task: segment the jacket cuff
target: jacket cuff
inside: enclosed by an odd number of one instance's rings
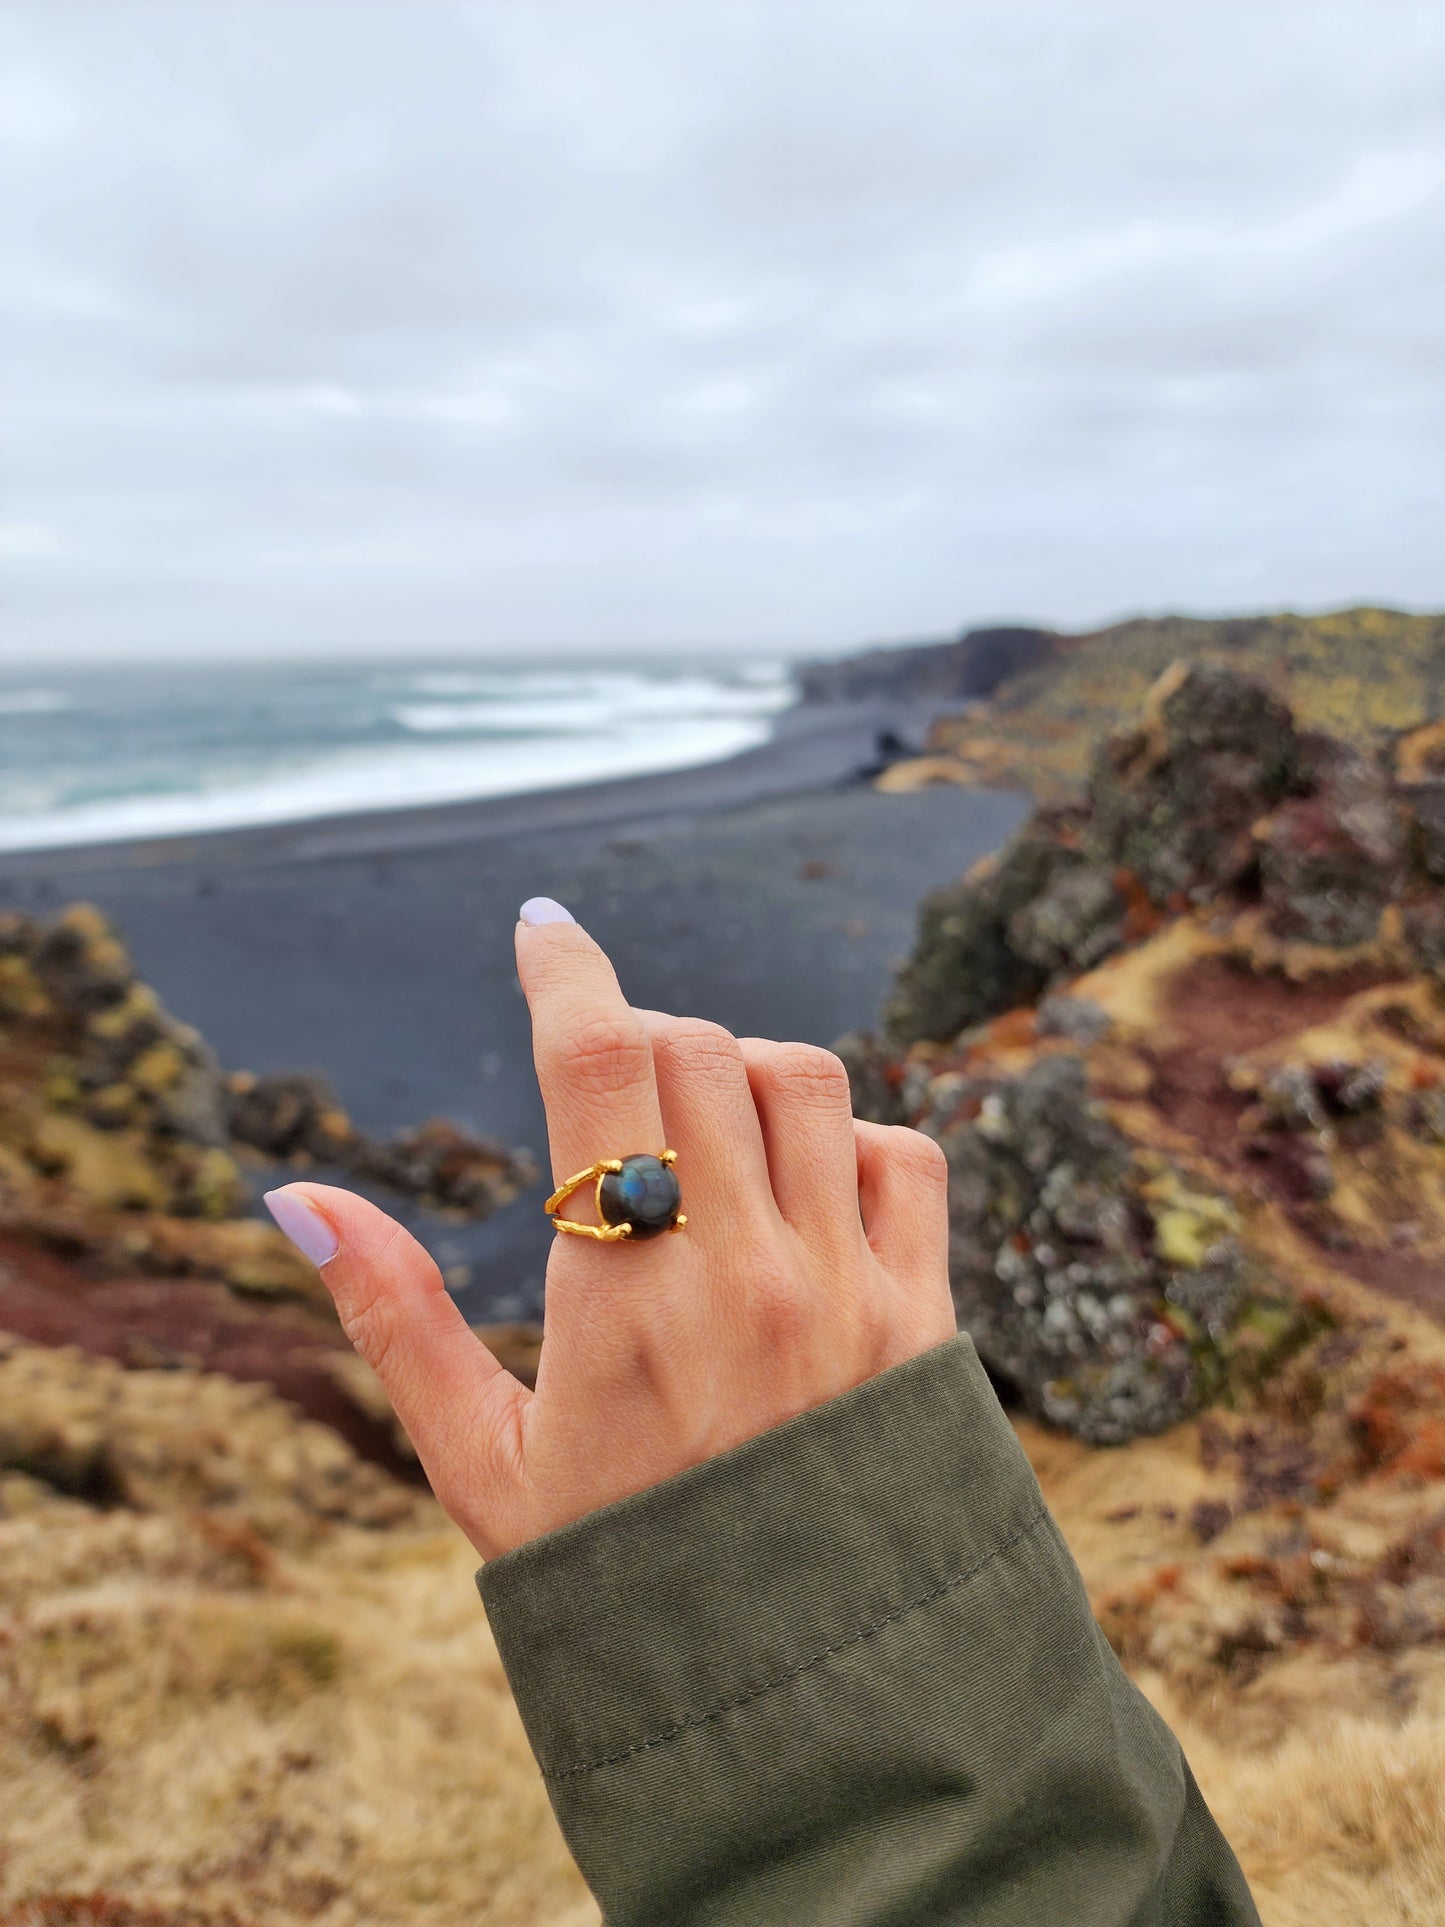
[[[558,1803],[566,1782],[662,1749],[790,1685],[953,1592],[1047,1520],[1042,1495],[966,1335],[958,1337],[726,1453],[491,1561],[478,1575],[480,1591],[532,1745]]]

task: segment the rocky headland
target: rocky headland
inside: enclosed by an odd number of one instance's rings
[[[1306,727],[1322,728],[1366,746],[1382,731],[1411,729],[1445,712],[1445,616],[1362,607],[1314,616],[1283,614],[1214,619],[1173,616],[1133,619],[1079,634],[1021,627],[972,630],[954,641],[867,652],[835,662],[804,665],[799,682],[806,701],[821,704],[885,698],[931,704],[936,712],[921,755],[896,757],[882,785],[899,792],[939,783],[1022,788],[1038,800],[1068,798],[1084,782],[1098,737],[1137,712],[1153,682],[1177,659],[1226,668],[1263,680]]]

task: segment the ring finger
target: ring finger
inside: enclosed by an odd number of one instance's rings
[[[849,1083],[845,1067],[833,1053],[807,1044],[745,1038],[739,1041],[763,1135],[772,1190],[781,1214],[813,1249],[844,1257],[864,1244],[857,1185],[857,1165]]]

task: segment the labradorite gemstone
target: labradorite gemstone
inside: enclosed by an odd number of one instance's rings
[[[633,1238],[652,1237],[669,1229],[677,1218],[681,1204],[680,1186],[672,1168],[653,1155],[640,1154],[624,1158],[621,1171],[603,1176],[599,1196],[601,1215],[611,1225],[630,1223]]]

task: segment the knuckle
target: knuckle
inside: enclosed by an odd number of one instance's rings
[[[851,1110],[851,1089],[846,1069],[840,1058],[827,1049],[801,1044],[789,1044],[780,1047],[769,1067],[769,1075],[777,1085],[799,1099],[822,1108]]]
[[[368,1255],[365,1278],[360,1288],[352,1290],[338,1306],[338,1316],[346,1338],[380,1377],[385,1378],[401,1337],[404,1317],[389,1280],[410,1255],[414,1242],[404,1226],[392,1221]],[[435,1291],[444,1292],[440,1274],[430,1260],[426,1261],[428,1281]]]
[[[809,1335],[811,1326],[811,1312],[806,1294],[795,1285],[775,1280],[755,1293],[751,1310],[755,1339],[768,1357],[793,1357],[798,1355]]]
[[[352,1300],[340,1314],[340,1322],[348,1340],[379,1377],[383,1377],[396,1337],[396,1322],[384,1291],[376,1291],[366,1297]]]
[[[743,1072],[743,1056],[736,1038],[722,1026],[700,1019],[686,1019],[671,1027],[661,1040],[661,1046],[670,1058],[689,1073],[700,1076],[741,1076]]]
[[[643,1081],[651,1069],[651,1048],[639,1024],[622,1013],[599,1013],[584,1018],[569,1032],[566,1042],[549,1053],[554,1071],[575,1087],[600,1095],[610,1095]]]
[[[907,1126],[893,1126],[890,1130],[886,1151],[910,1176],[941,1189],[947,1182],[949,1171],[946,1155],[937,1141],[922,1132]]]

